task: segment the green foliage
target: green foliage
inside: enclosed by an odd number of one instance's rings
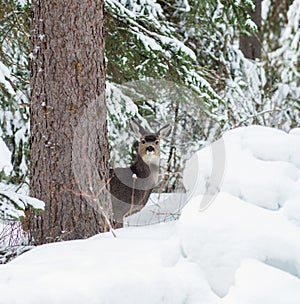
[[[106,25],[107,27],[106,45],[107,67],[107,80],[117,83],[129,82],[135,80],[144,80],[148,78],[163,79],[193,88],[197,92],[202,95],[205,102],[216,107],[221,100],[217,94],[197,70],[197,58],[195,52],[183,43],[183,39],[171,20],[166,20],[162,7],[158,3],[154,6],[150,6],[151,2],[144,1],[144,5],[139,5],[134,1],[118,1],[109,0],[106,7],[108,12]]]
[[[160,1],[156,3],[152,1],[123,1],[107,0],[106,5],[107,12],[106,31],[107,78],[110,82],[122,84],[136,80],[157,79],[163,79],[188,88],[197,94],[202,99],[202,108],[211,119],[222,125],[226,124],[223,116],[220,121],[219,109],[225,106],[220,94],[226,85],[227,79],[231,72],[228,63],[232,56],[234,41],[237,31],[242,32],[256,29],[248,14],[247,9],[254,9],[252,1],[183,1]]]
[[[6,143],[12,153],[12,164],[14,169],[11,176],[7,177],[2,177],[2,180],[9,180],[10,183],[19,183],[24,179],[27,170],[28,142],[28,127],[29,113],[28,109],[29,87],[29,71],[27,57],[29,46],[29,1],[25,4],[21,5],[18,1],[9,0],[1,4],[0,9],[0,105],[0,135]]]
[[[137,110],[131,113],[138,114],[141,120],[146,117],[154,129],[168,121],[172,121],[175,126],[171,141],[170,150],[165,156],[167,162],[166,167],[174,173],[182,169],[185,159],[206,140],[215,140],[228,124],[228,101],[224,96],[223,91],[231,77],[232,69],[230,62],[236,53],[236,38],[238,32],[256,31],[246,9],[253,9],[252,1],[180,1],[121,1],[107,0],[106,5],[107,15],[106,32],[107,79],[112,85],[117,86],[120,91],[131,100],[131,109],[133,104],[137,106]],[[114,113],[110,110],[112,123],[111,130],[114,135],[111,141],[113,151],[117,151],[122,164],[129,161],[127,152],[132,142],[127,140],[118,141],[118,136],[123,139],[125,135],[124,129],[126,116],[116,118]],[[109,100],[109,104],[114,104],[114,94],[112,93]],[[129,143],[127,147],[123,148],[125,142]],[[117,120],[119,126],[115,129]],[[146,127],[148,122],[144,121]]]
[[[10,191],[4,191],[0,190],[0,221],[4,220],[8,221],[12,221],[19,220],[25,218],[25,210],[30,207],[35,209],[36,211],[40,211],[44,210],[44,202],[40,201],[40,200]]]

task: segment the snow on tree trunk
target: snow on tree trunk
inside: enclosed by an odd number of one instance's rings
[[[109,219],[111,212],[110,200],[106,190],[107,186],[109,151],[108,153],[105,90],[104,35],[104,17],[103,13],[104,1],[84,1],[76,0],[67,4],[65,1],[32,1],[31,46],[31,111],[30,126],[31,130],[30,187],[30,194],[46,203],[45,211],[37,215],[27,211],[27,222],[31,237],[37,244],[63,240],[88,237],[108,228],[103,216],[104,212]]]

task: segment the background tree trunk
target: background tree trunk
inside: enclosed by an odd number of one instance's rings
[[[61,0],[55,1],[41,1],[33,0],[32,5],[31,46],[31,120],[31,146],[30,169],[31,174],[30,195],[42,200],[46,203],[45,212],[35,216],[29,211],[27,221],[31,236],[37,244],[55,241],[89,237],[107,228],[100,213],[103,208],[110,217],[111,211],[109,196],[105,190],[108,176],[108,163],[109,157],[107,137],[105,89],[104,32],[104,0],[87,1],[77,0],[67,3]]]
[[[251,18],[257,26],[258,30],[258,32],[251,36],[241,36],[240,39],[240,48],[242,51],[245,57],[250,59],[261,58],[261,0],[255,0],[255,12],[249,11]]]

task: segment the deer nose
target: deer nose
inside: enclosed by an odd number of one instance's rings
[[[153,150],[154,152],[154,147],[152,146],[148,146],[146,149],[146,151],[152,152]]]

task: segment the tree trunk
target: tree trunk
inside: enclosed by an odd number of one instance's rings
[[[30,123],[31,127],[30,186],[30,195],[42,200],[46,203],[45,211],[37,215],[33,215],[32,211],[28,212],[27,224],[31,237],[37,244],[88,237],[106,229],[107,225],[103,217],[104,211],[106,216],[111,217],[111,206],[107,188],[109,154],[107,136],[105,88],[104,37],[104,0],[91,1],[75,0],[67,3],[61,0],[53,1],[42,1],[32,0],[31,48],[31,116]]]
[[[251,17],[251,18],[257,26],[258,30],[254,35],[250,36],[241,36],[240,39],[240,48],[242,51],[245,57],[251,59],[261,58],[261,0],[255,0],[255,10],[254,12],[250,11],[249,13]]]

